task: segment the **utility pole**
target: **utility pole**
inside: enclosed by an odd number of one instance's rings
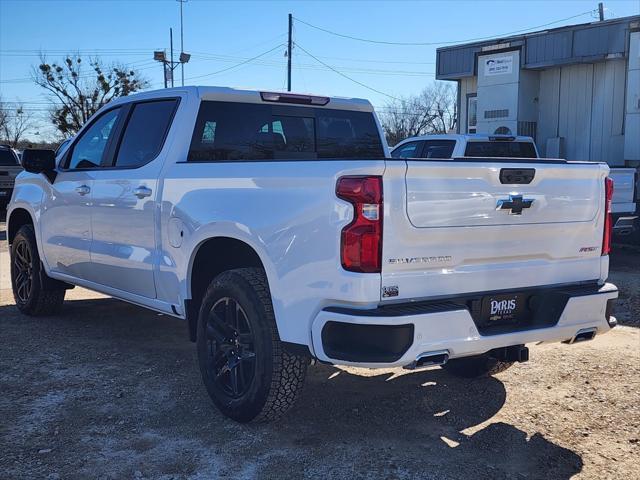
[[[163,67],[163,72],[164,86],[165,90],[168,86],[167,83],[167,66],[165,62],[163,61],[162,63]]]
[[[291,80],[292,58],[292,34],[293,18],[291,12],[288,16],[288,38],[287,61],[287,91],[291,91]]]
[[[603,2],[599,2],[598,5],[599,21],[604,21],[604,7]]]
[[[181,57],[184,52],[183,37],[183,3],[186,3],[187,0],[177,0],[180,4],[180,47]],[[181,85],[184,86],[184,63],[181,59]]]
[[[171,74],[171,83],[172,89],[174,86],[174,77],[173,73],[174,67],[173,44],[172,27],[171,29],[170,27],[170,54]]]
[[[171,87],[174,87],[174,71],[178,65],[184,66],[184,63],[188,63],[191,55],[184,52],[180,52],[179,61],[174,61],[173,46],[173,39],[172,28],[170,28],[170,57],[167,59],[166,50],[160,50],[154,51],[154,55],[153,59],[162,63],[163,67],[164,87],[167,88],[169,80],[171,81]],[[182,84],[184,87],[184,70],[183,72]]]

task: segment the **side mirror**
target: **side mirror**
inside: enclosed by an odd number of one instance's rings
[[[55,153],[53,150],[43,149],[24,149],[22,156],[22,166],[27,172],[34,173],[43,173],[52,183],[55,179],[56,174],[55,169]]]

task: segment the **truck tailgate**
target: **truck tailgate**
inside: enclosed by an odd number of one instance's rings
[[[414,160],[389,162],[384,177],[384,202],[385,206],[382,281],[382,300],[431,298],[459,294],[598,280],[601,275],[601,250],[604,221],[604,181],[609,167],[594,163],[534,161],[485,160],[427,161]],[[521,178],[523,171],[525,175],[533,175],[533,179]]]

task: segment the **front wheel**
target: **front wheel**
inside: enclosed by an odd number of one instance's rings
[[[203,298],[198,319],[197,346],[199,365],[203,381],[212,400],[223,414],[239,422],[276,420],[292,406],[304,383],[308,362],[307,358],[290,354],[283,349],[277,330],[269,289],[264,271],[256,268],[241,268],[222,273],[211,282]]]
[[[38,252],[33,225],[24,225],[18,231],[11,245],[11,279],[13,293],[17,308],[24,314],[35,316],[53,315],[59,311],[64,301],[65,288],[52,288],[42,282],[46,275],[41,270],[41,263]]]
[[[442,366],[443,369],[456,376],[466,378],[473,378],[489,376],[502,372],[512,366],[514,362],[506,361],[502,361],[487,354],[450,360]]]

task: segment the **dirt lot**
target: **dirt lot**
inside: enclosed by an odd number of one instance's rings
[[[7,246],[2,235],[0,245],[0,478],[163,478],[418,478],[487,479],[640,478],[640,252],[618,251],[613,259],[611,278],[622,291],[617,315],[623,325],[587,344],[532,346],[530,362],[514,367],[492,379],[464,381],[449,376],[439,369],[410,373],[399,369],[383,371],[312,366],[302,399],[282,422],[265,425],[239,425],[222,417],[210,403],[198,376],[193,345],[188,342],[183,322],[80,289],[70,291],[63,315],[38,320],[18,315],[9,291]]]

